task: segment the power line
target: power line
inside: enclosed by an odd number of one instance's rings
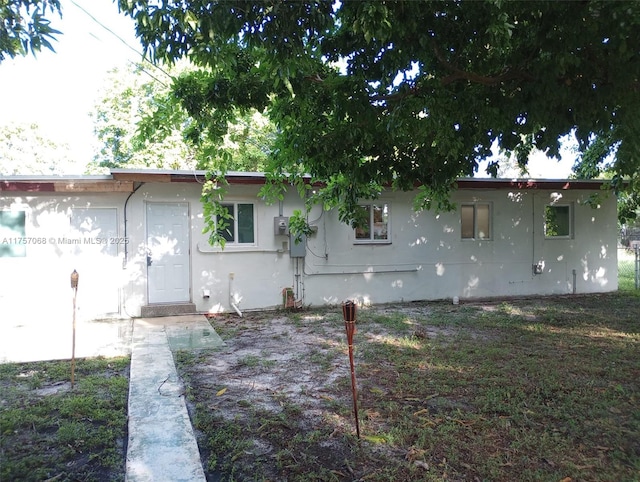
[[[73,0],[69,1],[85,14],[93,21],[108,32],[115,37],[128,48],[134,52],[141,57],[142,61],[149,64],[160,71],[168,77],[173,78],[170,74],[157,65],[147,59],[145,55],[137,49],[128,44],[127,42],[110,28],[105,25],[83,7],[77,3]],[[153,76],[145,71],[150,76],[155,79],[163,85],[167,86],[158,79]],[[94,37],[96,36],[92,34]]]

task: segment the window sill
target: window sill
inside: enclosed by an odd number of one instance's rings
[[[393,243],[389,240],[364,240],[360,241],[354,241],[354,245],[362,246],[363,245],[390,245]]]

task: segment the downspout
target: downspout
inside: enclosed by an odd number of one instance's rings
[[[138,189],[144,185],[144,182],[141,182],[128,196],[125,201],[123,210],[124,226],[124,237],[125,241],[124,246],[124,250],[123,269],[125,269],[128,262],[128,247],[127,224],[127,206],[128,202],[131,197]]]
[[[123,236],[125,241],[124,246],[124,255],[123,259],[122,268],[124,271],[127,267],[128,261],[128,248],[129,244],[127,226],[127,209],[128,201],[137,190],[145,184],[142,182],[136,187],[134,187],[133,191],[128,195],[125,201],[123,208],[123,215],[124,231]],[[120,305],[125,314],[130,318],[133,319],[133,318],[128,312],[126,307],[127,299],[124,292],[124,288],[122,288],[119,293],[120,297]]]
[[[537,264],[536,261],[536,243],[538,242],[536,238],[536,232],[535,228],[537,220],[535,214],[536,193],[532,191],[532,256],[531,260],[532,266],[533,277],[535,277],[535,272],[533,266]]]
[[[239,317],[243,317],[242,313],[233,298],[233,287],[234,273],[229,273],[229,303],[231,307],[235,310]]]

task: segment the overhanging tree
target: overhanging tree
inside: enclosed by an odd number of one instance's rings
[[[51,42],[59,32],[50,26],[50,15],[55,14],[61,15],[60,0],[0,0],[0,48],[0,63],[7,57],[13,58],[19,55],[24,55],[30,52],[34,54],[44,47],[54,51]]]
[[[115,69],[111,72],[92,114],[94,121],[94,130],[101,145],[89,170],[94,171],[104,168],[204,169],[220,167],[219,163],[211,165],[212,156],[224,154],[228,161],[224,166],[230,170],[245,171],[263,171],[273,135],[273,128],[266,118],[254,112],[235,116],[228,127],[226,135],[217,142],[207,142],[207,139],[193,138],[190,127],[194,121],[177,100],[170,88],[172,79],[189,72],[191,68],[187,63],[170,69],[156,68],[142,64],[132,64],[125,70]]]
[[[92,114],[94,121],[94,130],[100,144],[100,150],[95,156],[90,170],[97,170],[101,168],[124,168],[191,169],[196,167],[195,155],[192,147],[183,141],[180,126],[186,116],[173,108],[174,115],[162,117],[162,129],[155,129],[154,136],[138,132],[140,123],[163,105],[169,93],[170,76],[157,70],[149,73],[142,64],[132,64],[126,70],[116,69],[112,70]]]
[[[266,109],[279,130],[268,169],[274,181],[285,177],[299,183],[304,172],[325,184],[310,200],[338,207],[342,221],[354,223],[359,199],[375,197],[385,185],[404,190],[421,185],[417,207],[448,208],[448,193],[459,175],[473,175],[496,139],[507,154],[514,152],[523,166],[534,147],[558,156],[560,138],[574,131],[582,152],[594,152],[594,142],[606,142],[594,164],[615,153],[613,185],[620,189],[625,178],[636,192],[639,183],[640,103],[640,3],[620,1],[540,2],[494,1],[385,1],[187,0],[175,3],[156,0],[119,0],[120,9],[136,20],[138,36],[153,59],[171,62],[187,57],[202,70],[175,83],[173,91],[196,122],[192,135],[222,136],[234,109]],[[499,166],[493,162],[487,170],[495,174]]]

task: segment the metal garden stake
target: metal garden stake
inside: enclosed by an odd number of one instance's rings
[[[76,301],[79,275],[75,268],[71,275],[71,287],[73,290],[73,312],[72,345],[71,374],[71,388],[73,389],[74,385],[75,363],[75,348],[76,326]]]
[[[345,323],[345,327],[347,336],[350,365],[353,402],[353,409],[354,413],[357,437],[360,438],[359,422],[358,417],[357,395],[357,391],[353,351],[353,339],[356,329],[355,325],[356,319],[356,303],[350,300],[342,303],[343,312],[343,316]]]

